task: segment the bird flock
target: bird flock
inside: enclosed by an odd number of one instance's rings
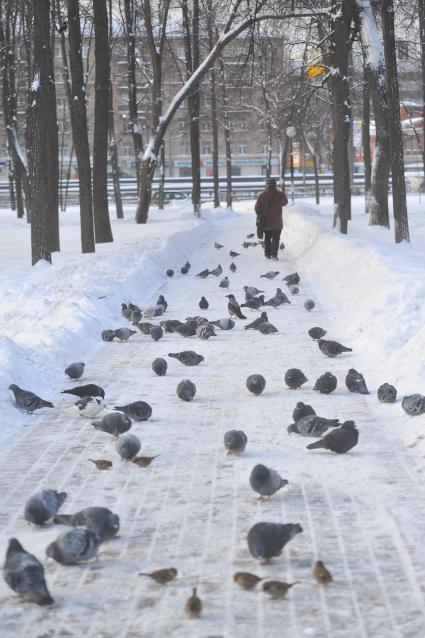
[[[158,342],[171,332],[185,339],[200,339],[204,341],[219,336],[218,330],[233,330],[238,324],[246,330],[254,330],[266,336],[279,332],[269,319],[269,313],[291,304],[300,292],[301,279],[298,273],[290,273],[281,280],[287,292],[277,287],[274,295],[267,300],[265,290],[248,284],[242,288],[244,299],[240,303],[234,293],[226,294],[228,316],[212,319],[198,314],[183,319],[167,318],[155,323],[156,319],[170,313],[165,297],[160,294],[155,305],[140,307],[132,302],[121,303],[121,316],[131,325],[101,331],[102,341],[125,343],[138,332]],[[33,494],[23,505],[23,517],[29,524],[38,526],[53,525],[63,526],[56,539],[46,547],[46,556],[66,567],[96,558],[102,544],[113,540],[120,528],[119,516],[107,508],[90,505],[72,514],[58,513],[67,499],[67,493],[45,488]],[[339,454],[346,454],[358,444],[359,432],[354,421],[349,419],[341,423],[339,419],[319,417],[311,405],[298,401],[293,411],[293,422],[286,428],[289,434],[318,439],[306,446],[307,450],[323,449]],[[121,460],[145,469],[160,455],[140,456],[141,442],[138,436],[130,431],[134,422],[145,422],[152,416],[152,407],[145,401],[135,400],[127,404],[114,406],[112,411],[91,422],[93,429],[115,438],[115,450]],[[50,605],[54,603],[46,582],[43,564],[24,548],[17,538],[11,538],[7,549],[3,572],[6,583],[26,600],[42,605]],[[260,521],[247,531],[247,548],[252,557],[264,565],[280,555],[287,544],[303,531],[301,523],[280,523]],[[64,369],[67,378],[78,384],[61,392],[77,400],[68,408],[83,418],[93,419],[108,407],[105,402],[105,389],[95,384],[79,384],[86,371],[85,362],[74,362]],[[272,468],[257,462],[249,475],[249,485],[259,500],[269,500],[289,482]],[[267,579],[249,572],[237,571],[233,581],[244,590],[253,590],[261,580],[263,591],[273,599],[284,597],[298,581],[292,583]],[[307,333],[320,354],[330,358],[349,355],[353,350],[333,340],[325,339],[327,331],[314,325]],[[8,388],[13,394],[16,408],[31,414],[44,408],[54,408],[53,403],[43,399],[33,392],[12,384]],[[224,451],[235,460],[244,453],[248,444],[248,436],[241,430],[232,429],[224,434]],[[238,268],[233,260],[228,267],[230,273],[216,281],[224,272],[221,263],[212,269],[206,268],[194,276],[200,279],[216,278],[214,286],[227,292],[231,286],[231,278]],[[191,348],[168,353],[168,358],[189,368],[203,364],[205,357]],[[346,374],[345,385],[350,393],[369,394],[365,379],[360,372],[351,367]],[[407,415],[414,416],[425,413],[425,396],[415,394],[403,397],[402,406]],[[293,367],[284,373],[284,382],[290,390],[299,391],[309,380],[302,370]],[[337,387],[339,380],[328,370],[315,380],[313,390],[323,394],[331,394]],[[151,572],[139,572],[161,585],[166,585],[179,576],[176,567],[165,567]],[[195,382],[183,377],[177,384],[176,395],[183,403],[196,399],[197,390]],[[189,618],[200,618],[203,605],[195,587],[183,608]],[[266,378],[256,372],[247,376],[246,384],[247,391],[259,397],[266,389]],[[328,585],[332,580],[332,575],[321,560],[317,560],[312,571],[312,577],[321,585]],[[395,403],[398,396],[394,385],[383,383],[376,394],[380,403]],[[152,370],[160,378],[168,372],[168,360],[158,356],[152,363]],[[114,460],[88,458],[98,471],[107,471],[113,466]],[[259,277],[271,282],[279,276],[280,271],[269,271]],[[201,296],[198,304],[200,311],[207,311],[210,305],[206,296]],[[187,276],[192,268],[188,260],[180,269],[181,275]],[[304,309],[310,313],[315,307],[314,299],[304,301]],[[246,249],[259,244],[245,239],[241,245]],[[241,255],[230,249],[230,259],[235,260]],[[168,268],[166,275],[172,279],[176,271]],[[219,251],[225,247],[214,241],[214,247]],[[247,314],[261,313],[254,318],[247,320]]]

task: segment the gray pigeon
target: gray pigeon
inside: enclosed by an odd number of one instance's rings
[[[412,394],[404,397],[402,401],[402,407],[405,412],[410,416],[415,416],[423,414],[425,411],[425,396],[418,394]]]
[[[49,592],[45,580],[44,569],[42,565],[35,556],[25,551],[17,539],[11,538],[9,542],[3,569],[3,575],[4,579],[11,589],[29,601],[42,605],[52,605],[54,601]]]
[[[268,323],[268,316],[266,312],[262,312],[260,317],[256,319],[251,323],[245,326],[244,327],[245,331],[247,329],[251,329],[258,330],[260,324],[264,323]]]
[[[235,251],[231,250],[230,249],[229,255],[233,258],[238,257],[236,256],[240,256],[240,254]]]
[[[188,273],[191,267],[191,264],[187,261],[181,269],[181,273],[185,275]]]
[[[132,335],[136,334],[136,331],[130,329],[125,327],[126,328],[120,328],[115,330],[115,337],[117,337],[120,341],[121,342],[126,342]]]
[[[125,414],[118,412],[113,412],[106,415],[99,421],[92,422],[92,424],[96,429],[112,435],[117,437],[126,432],[131,428],[132,423],[130,418]]]
[[[287,284],[288,285],[298,285],[300,282],[300,277],[298,273],[291,273],[283,278],[283,282],[284,280]]]
[[[141,320],[143,316],[143,315],[142,311],[138,308],[137,308],[133,310],[130,316],[130,320],[133,325],[137,325]]]
[[[239,430],[231,430],[226,432],[224,436],[224,446],[228,454],[239,455],[244,452],[247,444],[247,436],[243,431]]]
[[[178,385],[176,391],[177,396],[183,401],[191,401],[194,397],[196,393],[196,388],[195,384],[188,379],[183,379]]]
[[[350,392],[364,394],[369,394],[363,375],[359,373],[354,369],[350,369],[347,374],[345,382],[347,388]]]
[[[132,419],[136,421],[145,421],[149,419],[152,414],[152,410],[151,406],[147,403],[143,401],[138,401],[122,406],[115,406],[114,409],[122,412]]]
[[[153,371],[159,376],[165,376],[167,371],[168,365],[166,360],[162,358],[157,358],[152,362],[151,366]]]
[[[270,271],[260,276],[262,278],[266,278],[270,280],[274,279],[279,273],[279,271]]]
[[[167,269],[166,274],[169,277],[173,277],[174,273],[174,270],[172,269]]]
[[[159,326],[155,325],[151,327],[150,331],[150,335],[154,341],[158,341],[162,338],[163,334],[164,334],[162,328]]]
[[[204,279],[204,278],[208,277],[208,276],[210,273],[209,269],[205,269],[197,274],[196,277]]]
[[[72,388],[62,391],[62,393],[68,394],[82,398],[87,397],[98,397],[105,398],[105,392],[103,388],[95,384],[86,384],[88,385],[83,385]]]
[[[71,565],[86,561],[96,557],[101,540],[99,536],[94,532],[83,527],[76,527],[76,528],[62,532],[55,541],[48,545],[46,552],[47,556],[64,565]]]
[[[12,391],[14,395],[16,407],[28,413],[28,414],[32,414],[36,410],[41,409],[45,407],[53,408],[54,406],[52,403],[44,400],[32,392],[24,390],[20,388],[15,384],[11,384],[8,389]]]
[[[220,281],[219,286],[220,288],[227,289],[229,288],[229,280],[227,276]]]
[[[305,436],[309,436],[316,437],[321,436],[331,427],[336,427],[341,425],[338,419],[330,419],[322,418],[316,415],[308,415],[300,418],[293,424],[288,427],[288,432],[296,433]]]
[[[297,369],[289,369],[285,374],[284,380],[287,386],[291,389],[297,389],[301,387],[304,383],[308,381],[307,377],[304,374],[301,370]]]
[[[397,396],[397,392],[396,388],[392,385],[387,383],[384,383],[379,387],[377,392],[378,400],[383,403],[395,403]]]
[[[314,415],[316,414],[315,410],[309,405],[302,402],[298,402],[293,412],[293,419],[296,424],[299,419],[300,419],[305,416]]]
[[[177,328],[184,325],[181,321],[177,320],[165,320],[160,322],[160,324],[164,331],[168,333],[172,333],[176,332]]]
[[[258,463],[253,469],[250,475],[249,481],[252,489],[259,494],[258,500],[268,499],[284,486],[288,484],[288,481],[282,478],[276,471]]]
[[[141,448],[141,444],[140,439],[136,436],[132,434],[123,434],[117,439],[115,446],[116,450],[123,460],[131,460],[137,455]]]
[[[149,322],[139,322],[137,325],[137,326],[142,333],[146,335],[150,335],[151,328],[155,325]]]
[[[223,330],[229,330],[235,327],[235,322],[229,318],[223,318],[225,319],[221,319],[214,321],[209,322]]]
[[[211,274],[217,277],[222,274],[223,270],[221,265],[219,264],[218,266],[209,272],[209,274]]]
[[[195,321],[187,321],[185,324],[177,328],[176,332],[182,336],[187,338],[193,336],[197,333],[196,332],[197,325]]]
[[[278,332],[277,328],[273,325],[267,321],[263,321],[258,324],[257,329],[260,333],[265,334],[272,334]]]
[[[264,290],[260,290],[253,286],[243,286],[243,290],[245,291],[245,296],[246,300],[247,300],[260,294],[265,292]]]
[[[259,297],[253,297],[244,302],[240,307],[246,307],[251,309],[252,310],[258,310],[261,306],[265,305],[264,299],[264,295],[260,295]]]
[[[92,506],[94,507],[88,507],[72,515],[58,515],[54,517],[54,524],[62,524],[74,527],[83,527],[97,534],[100,538],[101,542],[111,539],[118,533],[120,524],[119,516],[115,514],[110,510],[104,507]]]
[[[164,312],[166,311],[168,307],[168,303],[165,298],[163,294],[159,295],[158,299],[156,303],[157,306],[163,306],[164,308]]]
[[[207,300],[204,296],[202,296],[198,304],[200,309],[204,310],[208,309],[209,305],[208,301]]]
[[[54,516],[55,516],[67,497],[67,493],[49,489],[42,489],[31,496],[25,503],[24,517],[26,521],[30,522],[36,525],[42,525]]]
[[[304,303],[304,308],[308,311],[310,311],[314,309],[316,304],[315,304],[314,300],[310,299],[307,299]]]
[[[345,453],[357,445],[359,436],[359,433],[355,426],[354,421],[347,421],[342,424],[342,426],[333,430],[324,436],[324,438],[320,440],[308,445],[306,449],[316,449],[323,448],[338,453]]]
[[[318,340],[325,336],[328,332],[320,327],[314,327],[308,330],[308,332],[309,336],[314,340]]]
[[[169,353],[168,356],[176,359],[186,366],[193,366],[197,365],[203,361],[204,361],[204,357],[198,354],[194,351],[183,351],[175,353]]]
[[[235,264],[232,262],[229,267],[229,268],[232,273],[236,272],[237,268]]]
[[[122,309],[121,312],[122,315],[125,319],[130,320],[131,315],[133,311],[126,303],[122,303],[121,306]]]
[[[335,390],[337,386],[337,379],[331,372],[327,372],[320,376],[316,381],[313,389],[321,393],[329,394]]]
[[[246,319],[246,318],[242,313],[240,309],[240,307],[236,299],[233,294],[226,295],[226,296],[229,300],[228,305],[228,309],[230,317],[234,316],[240,319]]]
[[[69,378],[73,380],[77,380],[81,378],[84,372],[85,364],[84,362],[77,362],[79,363],[74,363],[69,365],[65,370],[65,375]]]
[[[256,395],[260,395],[264,390],[266,385],[266,381],[264,377],[260,374],[252,374],[247,378],[246,382],[246,386],[248,390],[252,393]]]
[[[353,350],[350,348],[348,348],[339,343],[334,341],[330,341],[322,339],[319,339],[317,342],[322,353],[329,357],[335,357],[339,355],[344,352],[350,352]]]
[[[215,241],[214,243],[214,247],[217,249],[220,249],[224,247],[224,246]]]
[[[208,323],[203,323],[197,327],[196,332],[196,336],[201,339],[206,340],[213,336],[217,336],[215,332],[214,327],[212,324]]]
[[[280,524],[269,522],[259,522],[249,530],[247,539],[249,551],[253,557],[259,559],[264,564],[268,564],[273,557],[280,556],[284,547],[290,540],[303,531],[303,529],[300,524]]]
[[[107,329],[102,331],[101,336],[102,340],[107,342],[111,342],[114,340],[115,336],[115,330]]]

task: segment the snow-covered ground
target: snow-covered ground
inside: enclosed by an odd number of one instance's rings
[[[425,417],[406,418],[399,403],[383,407],[376,399],[376,388],[384,381],[393,382],[403,394],[423,390],[424,232],[421,207],[410,200],[413,246],[393,246],[391,232],[366,227],[359,198],[348,240],[331,231],[331,203],[325,202],[318,213],[304,201],[286,210],[285,249],[278,264],[266,262],[259,247],[243,250],[240,243],[254,228],[251,202],[238,204],[235,211],[205,211],[203,221],[196,221],[188,211],[174,206],[153,214],[148,226],[136,226],[131,220],[114,223],[115,244],[100,246],[97,254],[81,257],[77,250],[76,211],[68,213],[62,236],[63,253],[54,256],[54,266],[27,267],[30,246],[21,247],[29,229],[6,212],[0,212],[1,253],[0,344],[1,485],[4,497],[0,514],[0,546],[3,553],[8,537],[15,536],[43,561],[55,605],[49,609],[21,603],[2,581],[0,585],[1,636],[174,637],[267,638],[313,636],[325,638],[416,638],[425,634],[425,556],[422,549],[425,530],[425,499],[422,459],[402,443],[418,440]],[[231,290],[241,301],[243,284],[262,286],[271,296],[283,275],[297,269],[302,278],[301,293],[290,306],[268,312],[279,333],[267,336],[242,330],[244,322],[206,342],[167,334],[158,344],[138,333],[126,344],[100,342],[101,329],[122,326],[120,302],[152,303],[161,292],[169,302],[167,319],[199,314],[198,301],[202,294],[210,301],[209,318],[225,317],[227,301],[215,278],[194,279],[195,272],[221,263],[227,274],[230,248],[239,252],[237,273],[230,275]],[[58,533],[58,527],[31,528],[22,520],[23,503],[40,485],[69,492],[63,514],[91,505],[106,505],[121,516],[120,538],[101,546],[98,563],[66,568],[44,558],[45,547]],[[84,382],[103,385],[109,407],[141,398],[153,405],[153,418],[131,428],[142,439],[142,453],[162,455],[147,469],[119,461],[110,438],[65,408],[72,402],[59,392],[71,384],[62,376],[65,365],[81,359],[87,363]],[[311,403],[320,415],[355,420],[360,431],[360,444],[347,455],[305,451],[306,440],[286,433],[296,401]],[[259,520],[301,523],[304,529],[270,566],[258,566],[247,551],[246,533]],[[245,593],[232,582],[232,574],[239,569],[299,583],[283,601],[270,601],[260,589]],[[258,503],[248,485],[249,472],[258,461],[276,468],[290,483],[268,503]],[[6,389],[12,381],[54,402],[56,408],[34,416],[21,415],[13,406]],[[354,353],[327,360],[305,332],[314,324],[326,328],[330,336],[353,347]],[[155,357],[190,348],[206,356],[197,368],[186,368],[171,359],[166,377],[155,377],[150,366]],[[246,453],[239,458],[225,457],[222,444],[224,431],[234,428],[245,430],[249,440]],[[350,366],[364,372],[371,395],[349,395],[343,381]],[[139,571],[176,566],[180,576],[165,588],[137,575]],[[205,604],[200,621],[186,620],[182,608],[194,585]],[[316,378],[328,369],[338,376],[337,391],[328,397],[311,391]],[[324,560],[335,580],[325,591],[314,583],[311,573],[315,559]],[[283,374],[290,367],[300,367],[310,380],[298,392],[285,389]],[[193,404],[181,403],[174,394],[178,382],[187,376],[199,389]],[[264,395],[255,398],[244,388],[247,375],[260,371],[268,380]],[[100,473],[87,458],[112,459],[113,469]],[[275,282],[260,278],[260,274],[276,267],[281,273]],[[316,299],[317,309],[308,314],[302,306],[307,296]],[[193,265],[186,278],[178,271],[188,257]],[[164,273],[169,266],[177,271],[171,280]],[[219,252],[212,246],[214,239],[226,246]]]

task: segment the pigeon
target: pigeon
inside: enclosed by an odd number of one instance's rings
[[[150,335],[154,341],[159,341],[162,337],[164,333],[162,328],[159,326],[155,325],[151,327],[150,331]]]
[[[202,609],[202,603],[201,599],[197,595],[197,588],[193,588],[192,594],[188,599],[185,604],[185,611],[189,618],[197,618],[201,615]]]
[[[235,264],[232,262],[229,267],[229,268],[232,273],[236,272],[237,268]]]
[[[341,425],[338,419],[330,419],[322,418],[316,415],[307,415],[302,417],[288,427],[288,433],[296,433],[305,436],[320,437],[331,427],[336,427]]]
[[[224,318],[215,321],[211,321],[210,323],[222,329],[223,330],[229,330],[235,327],[235,322],[229,318]]]
[[[263,321],[258,324],[257,330],[263,334],[272,334],[278,332],[277,328],[269,322]]]
[[[307,299],[304,303],[304,308],[308,311],[310,311],[314,309],[316,304],[315,304],[314,300],[310,299]]]
[[[227,276],[220,281],[219,286],[220,288],[227,289],[229,288],[229,280]]]
[[[328,394],[332,393],[336,389],[337,385],[337,379],[331,372],[327,372],[320,376],[316,381],[313,389],[321,393]]]
[[[217,277],[218,276],[221,274],[222,274],[223,270],[221,265],[218,265],[218,266],[209,272],[209,274],[211,274]]]
[[[285,246],[283,242],[281,242],[279,246],[279,249],[282,250],[286,247]]]
[[[44,568],[35,556],[25,551],[17,539],[11,538],[9,542],[3,569],[3,575],[4,579],[11,589],[28,600],[40,605],[52,605],[54,601],[49,592],[45,580]]]
[[[194,351],[184,351],[173,353],[169,353],[168,356],[176,359],[186,366],[193,366],[197,365],[203,361],[204,361],[204,357],[202,355],[198,354]]]
[[[247,540],[249,551],[254,558],[260,559],[263,564],[269,563],[271,559],[280,555],[284,547],[290,540],[303,531],[303,529],[300,524],[279,524],[271,522],[259,522],[249,529]]]
[[[136,436],[132,434],[123,434],[117,439],[115,446],[116,450],[123,460],[132,460],[139,452],[141,448],[141,444],[140,439]]]
[[[244,241],[242,244],[243,247],[245,248],[254,247],[258,245],[258,242],[250,242]]]
[[[308,332],[309,336],[314,340],[318,340],[325,336],[328,332],[320,327],[314,327],[308,330]]]
[[[208,301],[207,300],[204,296],[202,296],[198,304],[200,309],[204,310],[208,309],[209,305]]]
[[[192,400],[196,393],[196,387],[194,383],[188,379],[183,379],[178,385],[176,391],[177,396],[183,401],[187,402]]]
[[[245,331],[247,329],[251,329],[258,330],[259,325],[263,323],[268,323],[268,317],[266,312],[262,312],[260,317],[256,319],[251,323],[245,326],[244,327]]]
[[[174,273],[174,270],[170,269],[169,268],[166,272],[166,275],[169,277],[173,277]]]
[[[155,317],[162,316],[166,310],[166,309],[165,305],[159,304],[158,304],[154,307],[154,311],[153,316]]]
[[[181,321],[177,320],[165,320],[160,322],[160,324],[164,331],[168,333],[172,333],[176,332],[177,328],[184,325]]]
[[[108,329],[102,331],[101,336],[102,340],[107,342],[111,342],[114,340],[115,336],[115,330]]]
[[[224,434],[224,446],[228,454],[239,455],[244,452],[248,441],[246,434],[240,430],[230,430]]]
[[[77,362],[79,363],[74,363],[68,366],[65,370],[65,375],[69,378],[73,380],[77,380],[81,378],[84,372],[85,364],[84,362]]]
[[[217,336],[214,329],[214,326],[209,323],[202,323],[197,327],[196,331],[196,335],[201,339],[206,340],[213,336]]]
[[[154,324],[147,322],[139,322],[137,325],[138,329],[144,334],[146,335],[150,335],[151,328],[154,327]]]
[[[105,391],[101,387],[94,384],[88,384],[83,386],[79,386],[66,390],[62,391],[62,393],[70,394],[81,398],[88,397],[98,397],[105,398]]]
[[[111,539],[118,533],[120,524],[119,516],[115,514],[106,507],[93,506],[83,509],[72,515],[58,515],[54,517],[54,523],[75,527],[83,527],[97,534],[102,542]]]
[[[149,419],[152,414],[152,410],[151,406],[147,403],[143,401],[138,401],[122,406],[115,406],[114,409],[122,412],[132,419],[136,421],[145,421]]]
[[[75,406],[77,407],[79,416],[86,418],[93,418],[99,413],[106,407],[102,398],[96,397],[87,396],[82,398],[75,402]]]
[[[359,433],[355,426],[354,421],[347,421],[342,424],[342,426],[333,430],[324,436],[324,438],[320,440],[308,445],[306,449],[316,449],[323,448],[338,453],[345,453],[357,445],[359,436]]]
[[[279,273],[279,271],[270,271],[260,276],[262,278],[266,278],[270,280],[274,279]]]
[[[168,303],[163,295],[161,293],[161,296],[160,294],[156,303],[157,306],[163,306],[165,310],[164,309],[164,313],[166,311],[168,307]]]
[[[299,294],[300,291],[298,286],[292,285],[288,285],[288,288],[290,292],[292,295],[295,295]]]
[[[133,325],[137,325],[141,320],[143,315],[142,311],[139,309],[137,308],[131,312],[130,320]]]
[[[243,589],[249,591],[253,589],[263,578],[257,576],[248,572],[236,572],[233,577],[234,582],[235,582]]]
[[[95,558],[101,541],[100,537],[94,532],[83,527],[76,527],[76,528],[62,532],[55,541],[49,544],[46,550],[47,556],[64,565],[72,565]]]
[[[230,294],[225,296],[229,299],[228,306],[228,310],[231,318],[233,316],[241,319],[246,319],[246,318],[242,313],[240,309],[240,307],[233,294]]]
[[[256,395],[260,395],[264,390],[266,385],[266,381],[264,377],[260,374],[252,374],[247,378],[246,382],[246,386],[248,390],[252,393]]]
[[[125,414],[118,412],[113,412],[104,416],[101,420],[92,422],[92,424],[96,429],[112,435],[116,437],[126,432],[131,428],[132,422],[130,418]]]
[[[121,306],[121,313],[124,318],[128,320],[130,320],[131,315],[133,311],[126,303],[122,303]]]
[[[412,394],[414,395],[405,396],[402,401],[402,407],[406,414],[410,416],[415,416],[423,414],[425,411],[425,396],[418,394]]]
[[[328,569],[325,566],[323,562],[318,560],[315,564],[313,571],[313,575],[316,581],[320,584],[325,585],[332,581],[332,576]]]
[[[284,380],[287,386],[291,389],[297,389],[301,387],[304,383],[308,381],[308,380],[301,370],[293,368],[295,369],[289,369],[285,374]]]
[[[344,352],[350,352],[353,350],[350,348],[348,348],[335,341],[331,341],[320,339],[317,342],[322,353],[329,357],[335,357],[339,355]]]
[[[265,301],[264,305],[269,305],[274,307],[278,307],[283,304],[291,304],[291,303],[286,294],[282,292],[281,288],[277,288],[275,296],[270,299],[266,302]]]
[[[176,332],[182,336],[187,338],[193,336],[197,333],[196,332],[197,325],[195,321],[187,321],[185,324],[177,328]]]
[[[149,573],[142,572],[137,575],[147,576],[149,577],[159,584],[165,585],[175,579],[178,574],[177,569],[173,567],[169,568],[165,568],[159,569]]]
[[[217,249],[220,249],[224,247],[224,246],[215,241],[214,243],[214,247]]]
[[[157,358],[152,362],[151,366],[153,371],[159,376],[165,376],[166,374],[168,365],[166,360],[162,358]]]
[[[383,403],[395,403],[397,396],[397,392],[396,388],[392,385],[387,383],[384,383],[379,387],[377,392],[378,400]]]
[[[181,269],[181,274],[182,274],[186,275],[189,271],[191,267],[191,264],[187,261]]]
[[[241,308],[244,307],[250,308],[252,310],[258,310],[261,306],[265,305],[264,300],[264,295],[259,295],[261,296],[249,299],[240,306]]]
[[[243,289],[245,293],[245,299],[247,300],[260,294],[265,292],[265,291],[257,289],[256,287],[252,286],[244,286]]]
[[[117,337],[120,341],[121,342],[127,342],[130,337],[135,334],[137,332],[128,328],[120,328],[115,330],[115,337]]]
[[[15,401],[16,407],[28,413],[28,414],[32,414],[36,410],[41,409],[45,407],[53,408],[55,406],[51,403],[41,398],[32,392],[24,390],[20,388],[15,384],[11,384],[8,389],[14,394]]]
[[[240,256],[240,254],[235,251],[231,250],[230,251],[229,253],[230,257],[235,258],[238,256]]]
[[[247,235],[247,238],[250,239],[254,237],[255,235],[255,233],[251,233]]]
[[[205,269],[197,274],[196,277],[202,278],[203,279],[207,277],[210,273],[209,269]]]
[[[68,25],[66,21],[64,21],[60,26],[58,29],[58,34],[62,34],[63,33],[68,29]]]
[[[143,314],[145,318],[150,319],[158,315],[162,314],[162,310],[157,313],[157,307],[152,305],[148,306],[143,307]]]
[[[288,481],[282,478],[276,471],[258,463],[251,472],[249,482],[252,489],[259,494],[258,498],[259,500],[268,499],[284,486],[288,484]]]
[[[350,369],[347,374],[345,382],[347,388],[350,392],[364,394],[369,394],[369,392],[366,385],[365,380],[362,374],[353,369]]]
[[[291,273],[283,278],[283,282],[284,280],[287,284],[288,285],[298,285],[300,282],[300,277],[298,273]]]
[[[67,498],[67,493],[49,489],[42,489],[31,496],[25,503],[24,516],[25,520],[36,525],[42,525],[54,516]]]
[[[316,414],[315,410],[309,405],[302,402],[298,402],[293,412],[293,419],[296,424],[299,419],[300,419],[305,416],[314,415]]]

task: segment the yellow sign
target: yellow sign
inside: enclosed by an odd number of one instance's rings
[[[317,77],[325,74],[327,70],[326,67],[320,64],[316,64],[318,65],[311,65],[307,66],[307,73],[308,77]]]

